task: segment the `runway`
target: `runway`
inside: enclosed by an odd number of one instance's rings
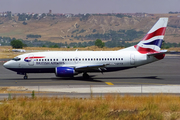
[[[106,85],[180,85],[180,56],[166,56],[165,59],[152,63],[146,65],[131,69],[122,71],[106,73],[103,74],[99,73],[90,73],[88,74],[92,77],[88,80],[84,80],[82,77],[82,74],[74,77],[75,78],[59,78],[54,75],[56,74],[28,74],[29,79],[28,80],[24,80],[22,75],[17,75],[16,73],[6,69],[2,66],[2,61],[0,64],[0,86],[50,86],[57,85],[61,86],[74,85],[82,85],[80,86],[89,85],[93,85],[91,86],[99,85],[97,86]]]
[[[176,56],[167,55],[163,60],[159,61],[135,68],[123,71],[114,72],[101,74],[102,73],[88,73],[92,77],[88,80],[84,80],[81,75],[76,76],[73,78],[58,78],[53,74],[28,74],[29,78],[28,80],[24,80],[22,75],[17,75],[16,73],[6,69],[2,66],[3,62],[0,62],[0,87],[7,86],[21,86],[25,87],[20,91],[36,91],[36,96],[49,96],[47,97],[57,96],[61,97],[61,96],[81,98],[89,98],[93,96],[103,96],[107,94],[114,94],[127,95],[125,94],[134,95],[139,95],[160,94],[158,93],[169,94],[180,95],[180,56],[174,55]],[[30,93],[15,93],[11,96],[24,96],[31,97]],[[3,98],[8,98],[9,94],[5,93],[0,93],[0,100],[5,99]],[[11,91],[17,91],[17,89],[8,89]],[[43,91],[47,93],[38,93]],[[0,60],[1,61],[7,61],[5,60]]]

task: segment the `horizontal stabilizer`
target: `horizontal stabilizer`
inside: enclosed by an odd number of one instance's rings
[[[167,50],[162,50],[158,52],[147,53],[148,56],[153,56],[162,54],[166,54],[167,52]]]

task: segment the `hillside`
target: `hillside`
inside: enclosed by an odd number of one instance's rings
[[[18,21],[18,17],[13,17],[12,20],[8,20],[8,18],[2,17],[0,17],[0,36],[4,37],[8,37],[27,40],[34,40],[34,38],[27,38],[26,35],[31,34],[37,35],[41,35],[41,38],[38,38],[38,40],[56,42],[68,42],[66,43],[75,42],[89,41],[91,40],[83,39],[77,39],[73,37],[78,36],[80,36],[78,35],[84,36],[86,35],[99,33],[102,34],[106,33],[110,30],[118,31],[119,30],[128,30],[133,29],[137,31],[142,31],[145,33],[149,32],[148,31],[155,23],[159,18],[160,17],[169,17],[169,21],[165,39],[166,42],[174,42],[179,43],[180,41],[180,16],[179,18],[177,14],[157,14],[152,16],[144,17],[124,17],[120,18],[115,16],[97,16],[93,15],[89,16],[87,20],[82,20],[78,17],[61,18],[55,17],[48,17],[37,20],[32,19],[25,21],[28,24],[26,25],[23,24],[23,21]],[[134,40],[132,41],[138,41],[141,39],[139,38]]]

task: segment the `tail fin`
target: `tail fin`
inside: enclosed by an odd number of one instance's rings
[[[168,18],[160,18],[156,23],[146,35],[138,44],[134,46],[138,52],[143,53],[141,54],[153,53],[160,52],[160,50],[163,40],[166,29],[167,24],[168,22]]]

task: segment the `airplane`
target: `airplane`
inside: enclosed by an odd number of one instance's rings
[[[118,71],[127,69],[134,68],[163,59],[167,50],[161,50],[161,47],[165,33],[168,21],[168,18],[160,18],[139,43],[136,45],[119,50],[115,51],[59,51],[37,52],[23,54],[13,58],[13,59],[3,64],[4,67],[10,70],[17,72],[17,74],[24,75],[24,79],[28,79],[27,73],[54,73],[58,77],[73,77],[76,75],[83,73],[83,78],[88,79],[89,77],[88,72],[101,72],[99,73]]]

